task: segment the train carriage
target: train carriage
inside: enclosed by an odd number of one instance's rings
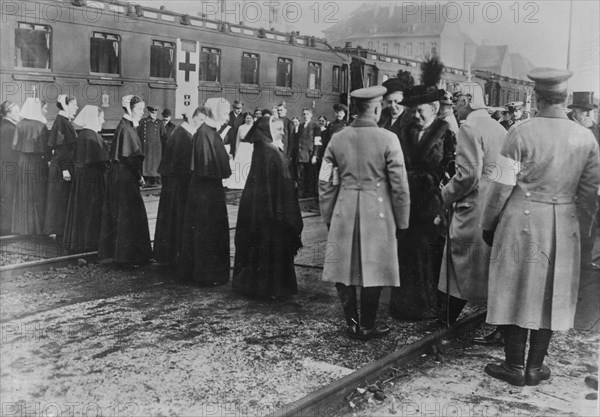
[[[300,115],[302,107],[312,108],[315,113],[331,113],[331,107],[347,89],[350,58],[345,54],[336,52],[322,39],[249,27],[113,1],[53,1],[42,0],[34,2],[2,2],[1,52],[0,77],[2,85],[1,99],[22,103],[26,97],[35,94],[43,100],[54,103],[59,94],[75,95],[81,106],[92,103],[105,109],[106,129],[113,129],[121,118],[120,97],[127,94],[137,94],[150,104],[174,110],[176,117],[204,102],[207,98],[219,96],[244,102],[248,110],[258,107],[270,108],[285,100],[290,115]],[[55,106],[49,106],[49,119],[53,120],[57,113]]]

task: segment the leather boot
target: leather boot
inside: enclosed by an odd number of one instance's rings
[[[347,330],[349,335],[355,335],[359,329],[359,321],[357,305],[357,301],[356,286],[347,286],[340,283],[336,283],[336,289],[341,303],[348,328]]]
[[[473,339],[473,343],[478,345],[491,346],[504,346],[504,340],[502,335],[498,327],[493,331],[493,332],[482,337],[478,337]]]
[[[360,326],[356,335],[355,338],[362,340],[368,340],[385,336],[390,333],[390,328],[385,325],[375,325],[378,306],[382,287],[363,287],[361,290],[361,303]]]
[[[455,297],[446,295],[446,294],[438,290],[438,298],[440,302],[438,321],[444,325],[450,325],[456,322],[459,316],[467,302],[468,301]]]
[[[550,368],[543,364],[544,359],[547,354],[547,350],[552,335],[552,331],[547,329],[541,329],[539,330],[532,330],[530,338],[530,346],[528,354],[525,376],[526,385],[534,386],[539,384],[542,380],[546,380],[550,378],[551,374]]]
[[[521,386],[525,386],[525,372],[524,368],[525,351],[527,336],[527,329],[523,329],[516,326],[502,326],[505,343],[505,360],[499,364],[488,364],[485,368],[485,372],[492,377],[505,381],[512,385]]]

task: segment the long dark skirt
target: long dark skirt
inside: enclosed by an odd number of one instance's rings
[[[274,223],[254,232],[242,229],[236,229],[236,252],[232,284],[233,289],[248,295],[264,297],[288,297],[297,294],[297,284],[294,263],[294,251],[291,245],[291,239],[286,233],[282,225]]]
[[[4,162],[3,160],[1,168],[0,199],[0,235],[7,235],[12,233],[12,223],[13,209],[18,173],[18,162]]]
[[[69,198],[71,182],[64,181],[61,169],[56,157],[50,162],[48,174],[48,180],[46,196],[46,203],[44,225],[44,234],[55,234],[62,235],[64,232],[65,222]]]
[[[398,249],[401,287],[391,289],[390,314],[395,318],[407,320],[422,320],[436,318],[438,309],[438,294],[437,290],[444,246],[444,239],[433,224],[431,226],[411,227],[398,242]]]
[[[105,197],[103,204],[102,217],[99,245],[99,259],[112,258],[115,263],[141,263],[152,259],[152,253],[147,214],[140,191],[137,179],[124,163],[118,162],[112,162],[108,172]]]
[[[219,285],[227,283],[229,279],[230,259],[229,251],[230,247],[228,218],[225,195],[221,179],[212,179],[192,177],[189,189],[184,221],[181,250],[178,269],[178,278],[183,281],[195,283],[201,285]]]
[[[183,227],[189,184],[190,182],[189,177],[167,176],[161,176],[162,185],[157,217],[154,242],[154,256],[155,260],[161,263],[166,263],[174,265],[178,263],[182,240]]]
[[[104,163],[98,163],[75,169],[75,173],[71,187],[71,193],[67,210],[63,240],[63,248],[75,253],[97,251],[101,225],[98,219],[102,219],[102,210],[104,198],[106,177],[106,167]]]
[[[48,174],[48,166],[43,154],[35,153],[20,153],[18,163],[18,174],[13,204],[12,229],[12,233],[26,235],[43,234],[43,224],[46,199],[46,186]]]

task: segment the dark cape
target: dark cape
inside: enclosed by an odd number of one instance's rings
[[[201,285],[219,285],[227,283],[229,279],[230,259],[229,248],[229,226],[225,195],[222,180],[228,178],[231,174],[228,155],[217,129],[205,123],[198,129],[192,140],[192,155],[191,168],[192,174],[185,211],[181,250],[178,268],[178,278],[183,281],[195,283]]]
[[[240,201],[235,238],[236,251],[232,285],[233,289],[248,295],[264,297],[288,297],[297,293],[297,285],[294,264],[294,257],[301,246],[301,235],[303,224],[295,184],[292,178],[291,161],[284,153],[266,140],[257,139],[256,134],[249,139],[255,142],[249,176]]]
[[[192,134],[182,126],[178,126],[166,142],[158,172],[161,174],[162,185],[157,217],[154,242],[154,259],[160,263],[177,264],[181,247],[181,241],[185,211],[191,175]]]
[[[435,119],[433,123],[426,129],[421,139],[418,139],[419,129],[413,123],[406,125],[401,135],[400,140],[405,159],[411,198],[411,204],[409,228],[403,237],[398,242],[401,286],[391,290],[390,313],[395,318],[410,320],[437,318],[438,302],[437,288],[444,247],[444,222],[437,225],[433,223],[437,215],[443,216],[442,201],[439,185],[454,157],[456,139],[448,124],[440,119]]]
[[[73,160],[77,135],[73,123],[60,113],[56,118],[48,135],[48,147],[53,150],[53,156],[49,166],[44,227],[44,234],[53,234],[62,235],[64,232],[65,221],[71,185],[71,182],[63,180],[63,170],[68,170],[72,178],[74,174]]]
[[[109,157],[108,145],[98,133],[90,129],[83,129],[78,135],[74,159],[74,175],[72,181],[65,223],[65,230],[63,238],[63,247],[74,253],[97,251],[101,225],[98,219],[102,219],[102,209],[105,191],[106,175]]]
[[[46,202],[46,190],[48,174],[48,161],[51,155],[50,150],[47,145],[48,130],[45,124],[36,120],[23,119],[17,124],[12,147],[14,151],[19,152],[18,167],[18,174],[13,204],[12,233],[28,235],[43,234],[43,225]]]
[[[17,181],[18,165],[19,153],[12,150],[12,145],[16,128],[16,124],[7,119],[3,119],[0,123],[0,153],[1,175],[0,198],[0,235],[7,235],[11,233],[14,197]]]
[[[110,166],[108,171],[105,198],[103,205],[98,259],[112,258],[115,263],[140,263],[152,259],[152,253],[146,209],[140,192],[139,181],[142,176],[142,165],[144,157],[138,135],[131,121],[122,119],[116,129],[109,153]]]

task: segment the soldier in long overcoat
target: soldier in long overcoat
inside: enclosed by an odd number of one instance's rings
[[[333,255],[324,261],[323,281],[336,283],[336,287],[342,303],[350,336],[365,339],[385,335],[390,330],[385,326],[376,327],[375,322],[380,293],[383,286],[399,287],[400,283],[396,237],[396,229],[407,229],[410,210],[410,197],[402,149],[395,134],[377,126],[381,110],[381,98],[387,89],[379,86],[356,90],[352,93],[359,116],[351,125],[334,134],[325,153],[319,177],[319,200],[322,219],[330,226],[327,243],[328,252]],[[361,287],[361,311],[359,320],[356,299],[356,287]]]
[[[441,319],[454,323],[467,301],[486,301],[488,282],[487,278],[490,255],[490,249],[482,239],[480,223],[483,201],[490,184],[489,178],[492,174],[495,162],[505,141],[506,132],[487,112],[483,97],[472,97],[466,94],[460,94],[457,99],[456,107],[459,117],[465,121],[458,132],[456,155],[456,173],[442,190],[442,197],[445,207],[454,206],[449,232],[450,246],[450,263],[442,262],[438,289],[449,296],[447,308],[448,316]],[[444,258],[448,257],[446,244]]]
[[[490,265],[487,322],[501,326],[505,341],[506,360],[499,365],[490,364],[484,369],[487,374],[515,385],[537,385],[542,380],[550,378],[550,370],[543,362],[553,331],[570,329],[573,325],[578,292],[580,267],[580,231],[591,234],[591,224],[597,209],[597,195],[600,179],[598,144],[589,130],[570,121],[562,109],[567,96],[567,79],[573,74],[568,71],[541,68],[532,70],[528,77],[535,81],[539,111],[535,117],[512,127],[497,162],[496,180],[491,186],[482,214],[483,237],[487,244],[493,244]],[[528,329],[531,330],[530,345],[526,368],[524,362]]]

